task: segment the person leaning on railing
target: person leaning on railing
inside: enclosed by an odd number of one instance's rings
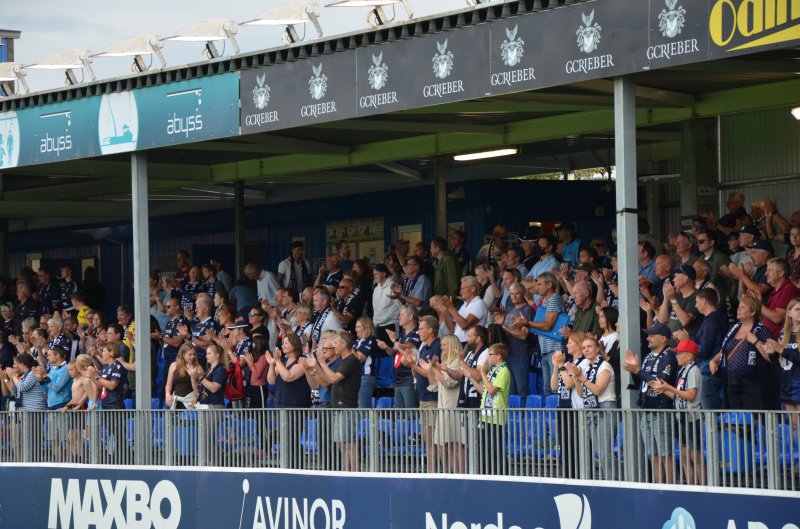
[[[46,409],[46,395],[35,375],[33,369],[37,367],[37,363],[29,353],[21,353],[14,359],[13,367],[7,368],[2,378],[3,383],[13,396],[15,409],[19,411],[34,411]],[[22,459],[20,434],[22,433],[16,421],[12,421],[12,434],[15,456],[18,461]]]

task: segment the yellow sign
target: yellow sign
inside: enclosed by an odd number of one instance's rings
[[[716,0],[711,11],[709,21],[709,30],[712,41],[718,46],[723,47],[728,46],[736,37],[748,39],[745,43],[728,49],[727,51],[736,51],[750,48],[800,39],[800,0],[740,0],[737,8],[735,0]]]

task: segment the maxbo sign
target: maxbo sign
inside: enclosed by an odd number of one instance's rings
[[[800,492],[750,491],[751,495],[720,488],[711,489],[646,486],[622,483],[575,484],[565,480],[537,480],[520,478],[488,479],[375,474],[353,475],[234,469],[230,471],[197,471],[172,468],[78,468],[7,464],[0,468],[0,483],[15,484],[2,488],[1,528],[94,529],[359,529],[371,528],[404,529],[643,529],[800,529],[797,508]]]

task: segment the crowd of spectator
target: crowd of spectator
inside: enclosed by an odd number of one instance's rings
[[[630,374],[641,410],[640,432],[656,481],[672,481],[672,442],[663,409],[800,410],[800,210],[785,220],[770,201],[763,201],[763,216],[753,219],[744,208],[744,196],[736,192],[728,198],[727,213],[718,220],[708,212],[693,218],[691,231],[676,233],[660,243],[640,218],[638,246],[640,329],[619,329],[616,235],[584,242],[571,222],[561,222],[551,234],[531,225],[514,241],[505,226],[496,226],[473,260],[463,230],[413,246],[405,240],[396,241],[379,264],[352,258],[349,242],[341,241],[317,271],[312,269],[301,242],[294,242],[274,273],[257,263],[248,263],[235,283],[218,258],[201,266],[192,263],[188,252],[178,252],[175,274],[152,273],[150,284],[152,375],[156,395],[172,409],[265,408],[271,401],[278,408],[371,408],[381,374],[389,373],[395,408],[419,410],[429,470],[463,471],[465,435],[462,427],[432,410],[480,408],[481,438],[488,451],[503,449],[489,440],[501,437],[510,395],[554,394],[560,408],[611,409],[620,408],[622,369]],[[66,265],[55,280],[49,270],[23,270],[15,282],[0,281],[0,357],[3,409],[73,410],[120,409],[135,390],[136,346],[132,309],[121,305],[111,319],[94,308],[94,302]],[[339,448],[342,469],[355,470],[359,464],[355,446],[356,424],[343,413],[329,432]],[[590,428],[604,475],[613,477],[611,444],[597,440],[617,428],[601,417]],[[680,427],[685,463],[699,456],[699,419]],[[620,333],[642,337],[642,355],[620,350]],[[77,458],[81,443],[67,442],[67,452]],[[501,453],[483,454],[487,464],[502,457]],[[559,430],[563,448],[569,432]],[[540,380],[540,387],[529,387],[529,380]]]

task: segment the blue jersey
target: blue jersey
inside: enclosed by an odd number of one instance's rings
[[[642,363],[640,371],[634,378],[640,383],[638,402],[639,407],[646,409],[670,409],[674,406],[672,400],[665,394],[658,394],[646,383],[659,379],[674,386],[678,368],[677,360],[673,352],[667,348],[660,352],[649,352]]]
[[[163,336],[172,338],[179,335],[179,325],[188,325],[187,321],[183,316],[179,316],[168,322],[163,332]],[[174,361],[177,357],[179,347],[173,346],[165,342],[164,344],[163,351],[165,360],[168,364]]]
[[[195,338],[202,338],[206,337],[206,331],[211,330],[215,335],[217,332],[217,324],[212,317],[208,317],[202,322],[196,319],[191,322],[191,335]],[[198,358],[205,358],[207,352],[199,346],[195,345],[196,353],[197,351]]]

